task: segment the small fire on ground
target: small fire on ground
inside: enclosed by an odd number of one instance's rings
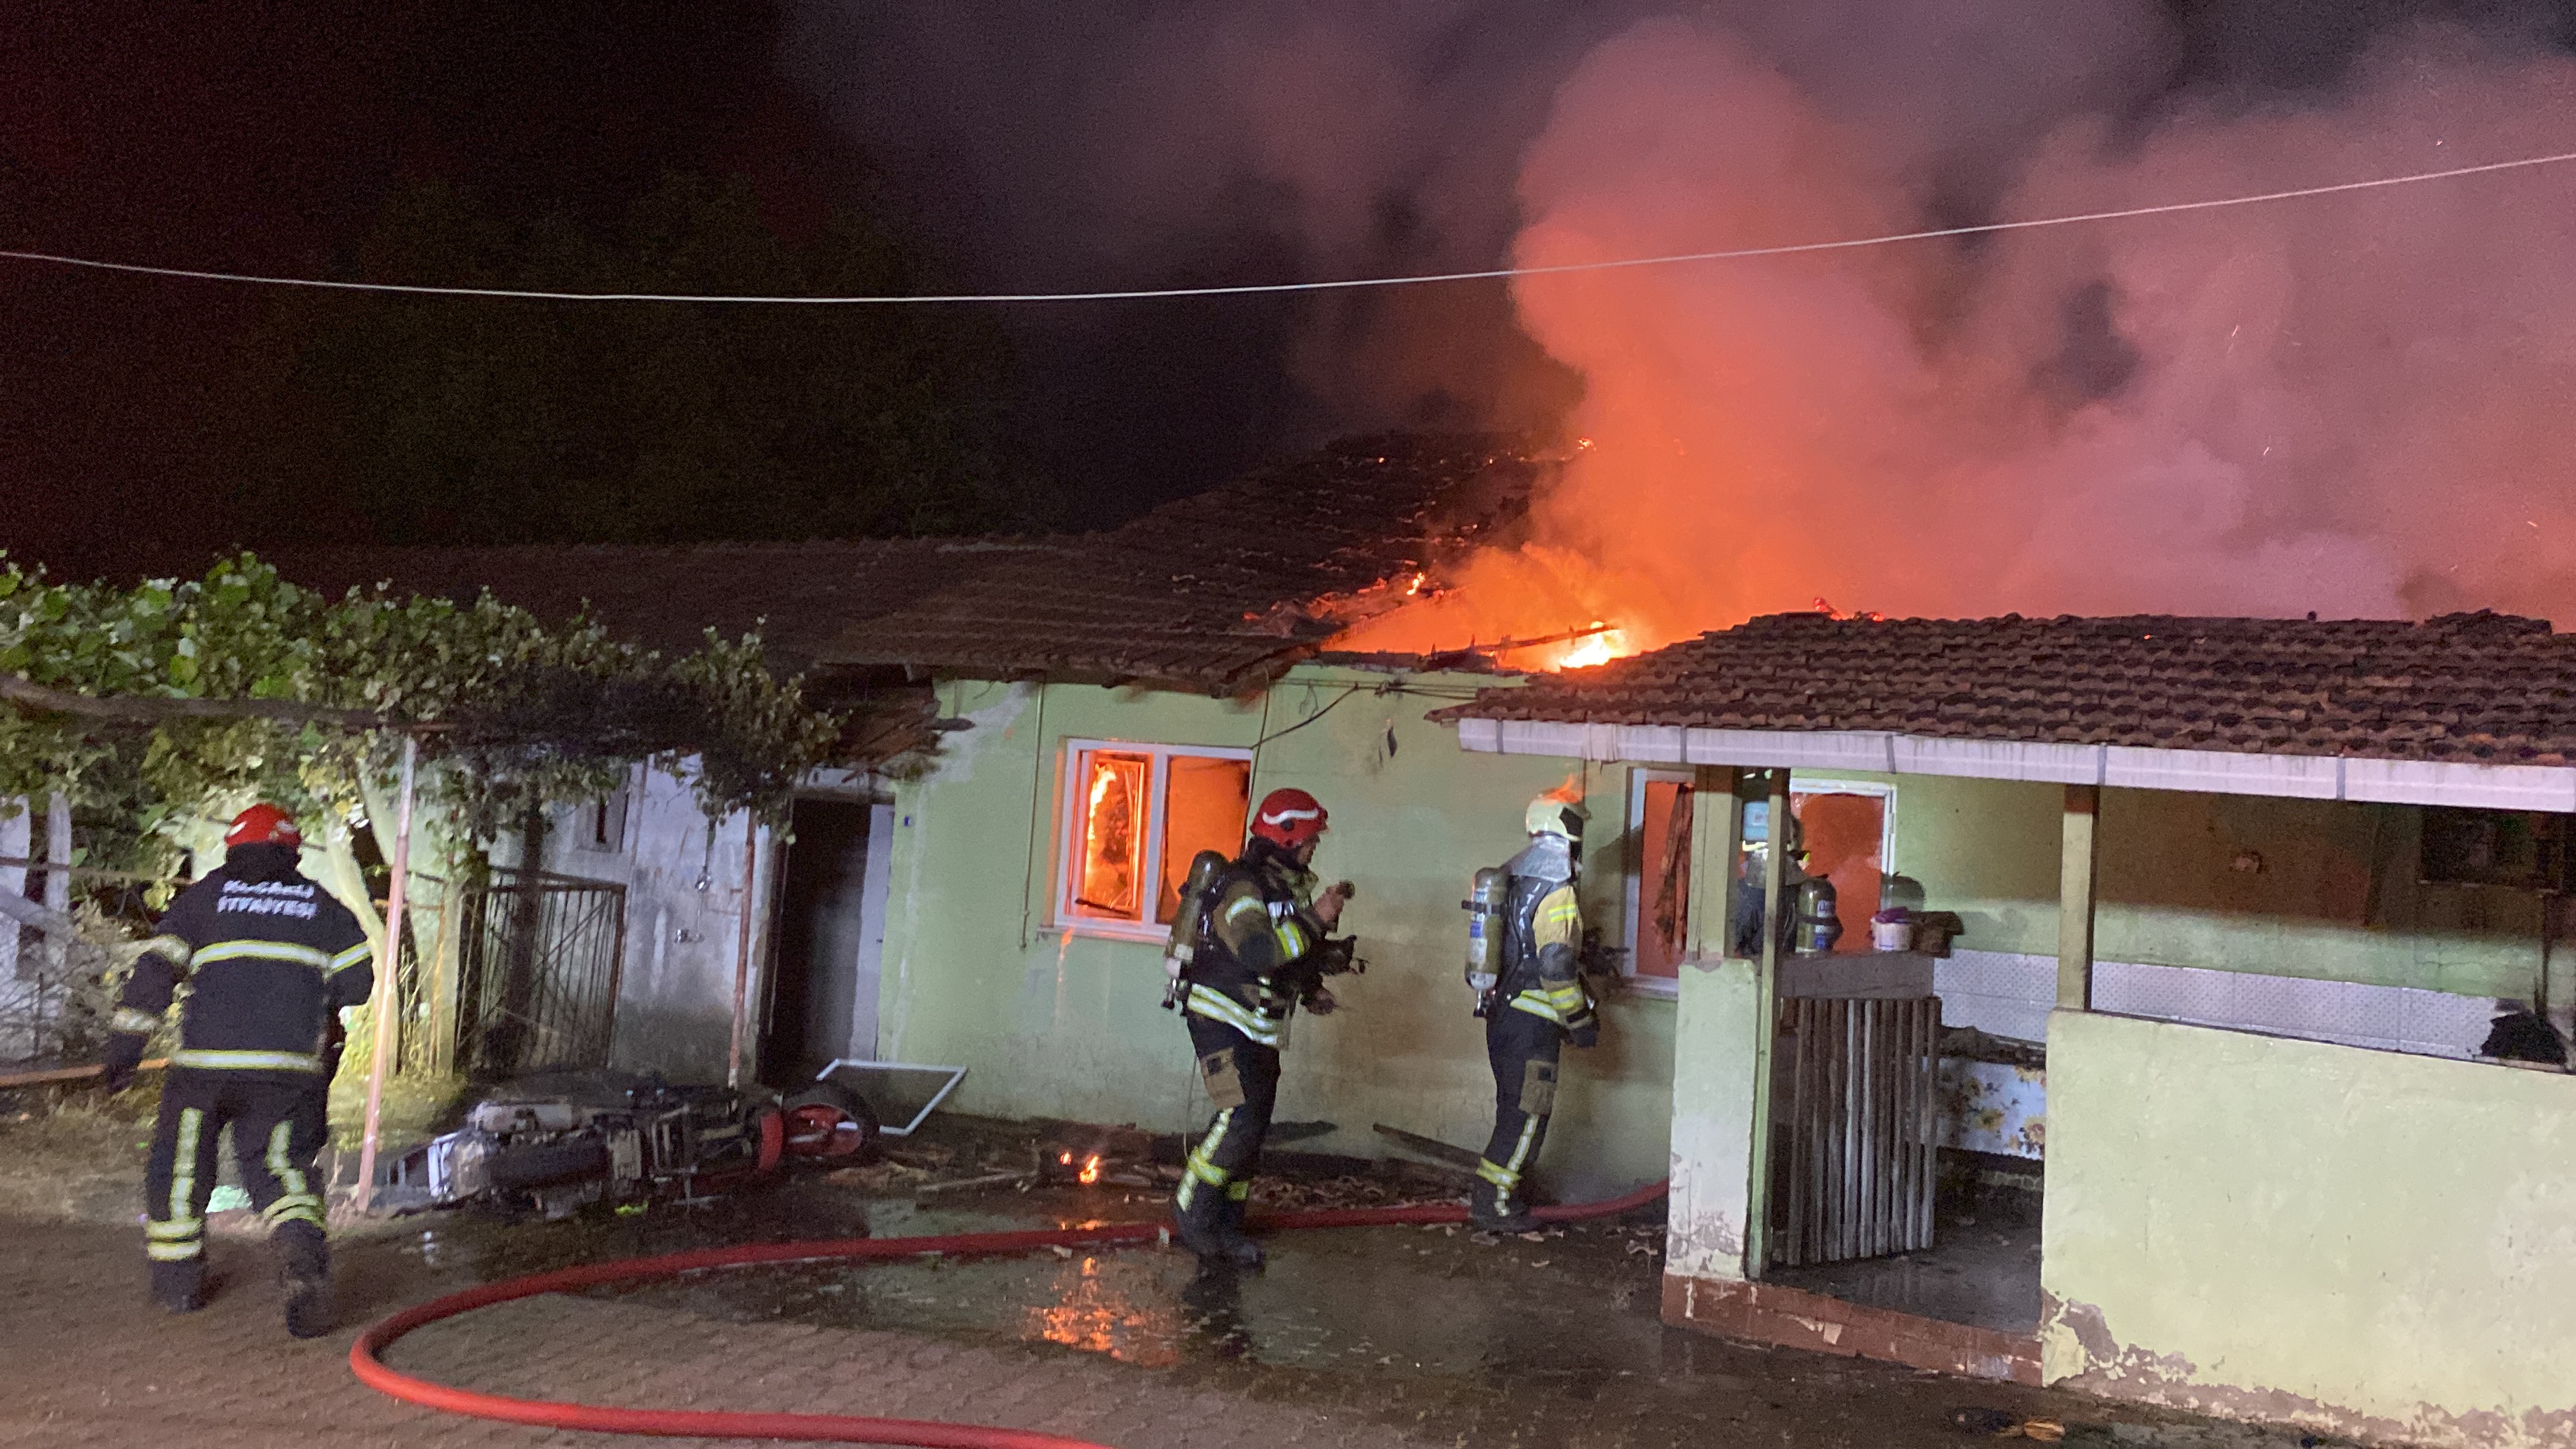
[[[1082,1185],[1093,1185],[1099,1181],[1102,1173],[1102,1159],[1097,1153],[1085,1156],[1075,1178]],[[1075,1163],[1075,1156],[1070,1152],[1061,1152],[1059,1156],[1059,1165],[1069,1167]]]

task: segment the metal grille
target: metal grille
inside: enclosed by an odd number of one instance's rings
[[[621,885],[541,872],[494,870],[487,885],[459,892],[457,1063],[472,1078],[505,1077],[541,1068],[605,1066],[608,1061],[622,960],[625,890]]]
[[[1771,1262],[1792,1267],[1927,1249],[1933,1243],[1936,1075],[1940,1014],[1938,998],[1870,999],[1815,997],[1784,1000],[1780,1060],[1783,1090],[1775,1094]]]
[[[0,1062],[73,1059],[92,1055],[103,1046],[115,993],[102,979],[103,960],[86,953],[69,960],[50,951],[43,936],[30,930],[24,936],[14,972],[0,979]],[[0,918],[0,930],[15,936],[21,930],[15,922]]]
[[[443,883],[432,877],[414,875],[393,983],[396,1025],[391,1068],[398,1075],[442,1075],[451,1069],[453,1054],[451,974],[454,961],[451,940],[460,902],[443,893]],[[372,1012],[361,1013],[350,1034],[347,1060],[363,1073],[372,1059]],[[384,920],[388,903],[380,898],[373,903],[379,921]]]

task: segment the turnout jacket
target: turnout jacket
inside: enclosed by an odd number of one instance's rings
[[[319,1074],[324,1044],[338,1009],[364,1002],[372,989],[372,949],[354,915],[319,885],[291,869],[276,879],[244,879],[230,862],[190,886],[173,902],[123,988],[111,1026],[118,1032],[147,1034],[158,1026],[183,978],[188,984],[173,1067],[272,1073]]]
[[[1505,866],[1511,877],[1503,923],[1503,967],[1497,992],[1510,1008],[1542,1018],[1569,1032],[1578,1046],[1590,1046],[1597,1038],[1597,1017],[1578,970],[1583,925],[1573,881],[1535,848]]]
[[[1192,966],[1186,1012],[1230,1026],[1257,1043],[1276,1048],[1292,1005],[1310,996],[1321,982],[1312,957],[1327,932],[1310,907],[1315,877],[1273,850],[1247,850],[1208,893],[1198,959]]]

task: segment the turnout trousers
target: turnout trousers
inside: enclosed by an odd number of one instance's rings
[[[1281,1060],[1277,1048],[1256,1042],[1234,1027],[1196,1014],[1185,1017],[1193,1048],[1216,1114],[1204,1139],[1186,1155],[1184,1176],[1176,1194],[1176,1207],[1188,1215],[1203,1194],[1213,1194],[1238,1217],[1275,1109]]]
[[[326,1134],[327,1084],[319,1075],[172,1068],[166,1074],[146,1172],[145,1201],[146,1247],[156,1278],[195,1278],[203,1263],[205,1210],[215,1184],[218,1135],[229,1125],[242,1184],[272,1233],[291,1224],[306,1224],[291,1235],[320,1238],[324,1219],[323,1201],[310,1184],[310,1168]]]
[[[1496,1084],[1496,1124],[1476,1172],[1492,1188],[1496,1215],[1509,1216],[1522,1205],[1520,1189],[1525,1174],[1541,1148],[1551,1112],[1564,1031],[1557,1023],[1511,1006],[1508,1001],[1498,1002],[1487,1018],[1486,1031],[1489,1060]]]

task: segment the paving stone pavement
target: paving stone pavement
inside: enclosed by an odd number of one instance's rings
[[[1107,1285],[1133,1305],[1189,1266],[1168,1254],[1089,1259],[984,1260],[980,1269],[923,1264],[697,1276],[634,1293],[524,1299],[422,1329],[394,1347],[395,1366],[435,1381],[523,1396],[622,1405],[866,1414],[1027,1427],[1127,1449],[1407,1449],[1564,1446],[1579,1449],[1970,1449],[1947,1415],[1963,1405],[2059,1419],[2095,1449],[2292,1449],[2297,1433],[2230,1426],[2059,1392],[1963,1381],[1852,1360],[1728,1343],[1653,1322],[1653,1262],[1622,1250],[1619,1232],[1483,1247],[1443,1234],[1367,1230],[1282,1240],[1270,1274],[1239,1306],[1250,1347],[1229,1351],[1200,1328],[1168,1323],[1185,1341],[1124,1358],[1031,1341],[1026,1311],[1065,1303],[1069,1284]],[[425,1253],[427,1238],[472,1239],[471,1232],[377,1228],[342,1240],[338,1276],[344,1331],[304,1344],[285,1337],[262,1243],[220,1226],[210,1246],[220,1292],[206,1311],[173,1319],[145,1304],[139,1235],[133,1227],[0,1216],[0,1449],[398,1449],[741,1442],[626,1439],[457,1418],[398,1403],[359,1384],[346,1362],[357,1324],[487,1276],[677,1245],[566,1224],[486,1231],[479,1253]],[[848,1273],[908,1272],[937,1281],[936,1300],[884,1275],[869,1320],[853,1321]],[[931,1301],[975,1304],[978,1321],[924,1319]],[[745,1224],[714,1221],[685,1231],[741,1241]]]
[[[393,1350],[396,1366],[439,1380],[520,1395],[645,1406],[727,1408],[962,1419],[1094,1438],[1129,1449],[1217,1449],[1265,1444],[1394,1449],[1420,1441],[1356,1415],[1248,1399],[1082,1354],[945,1343],[904,1334],[777,1323],[723,1323],[646,1302],[550,1297],[511,1303],[421,1330]],[[380,1446],[608,1445],[614,1438],[456,1418],[400,1404],[359,1385],[345,1363],[352,1330],[302,1344],[285,1338],[257,1244],[219,1240],[213,1262],[226,1283],[206,1311],[173,1319],[142,1303],[140,1254],[132,1234],[94,1227],[0,1223],[0,1445],[71,1449],[184,1446],[188,1449],[376,1449]],[[351,1282],[343,1271],[343,1310],[353,1323],[445,1285]],[[735,1442],[663,1439],[667,1445]]]

